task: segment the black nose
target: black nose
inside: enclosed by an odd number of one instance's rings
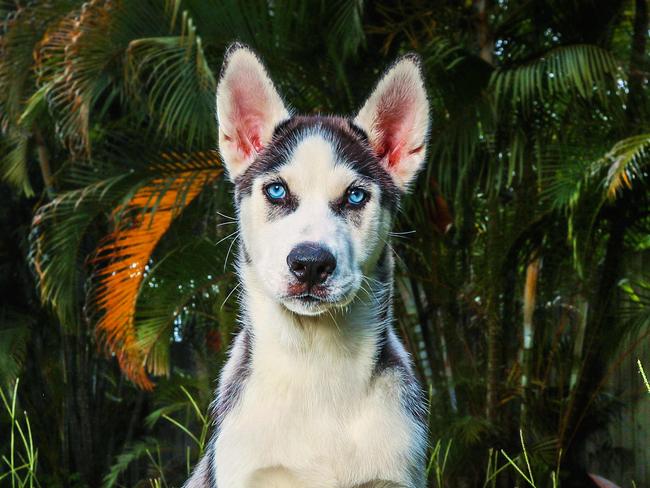
[[[316,243],[310,242],[306,242],[298,245],[290,252],[287,258],[287,263],[291,271],[300,283],[304,283],[309,287],[324,283],[327,279],[334,271],[336,267],[336,260],[332,253],[322,246]]]

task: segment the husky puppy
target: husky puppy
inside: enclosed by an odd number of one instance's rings
[[[358,114],[348,117],[292,114],[276,90],[258,56],[247,47],[236,43],[227,52],[216,94],[220,152],[234,186],[240,235],[238,272],[241,283],[241,327],[222,372],[213,411],[216,430],[185,488],[324,488],[425,487],[424,468],[427,435],[425,402],[407,354],[392,326],[393,263],[389,243],[389,231],[401,197],[423,164],[429,123],[429,107],[418,57],[409,54],[397,60],[382,77]]]

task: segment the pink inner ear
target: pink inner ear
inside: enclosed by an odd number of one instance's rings
[[[230,92],[230,99],[232,103],[230,117],[231,125],[234,130],[234,134],[225,135],[226,140],[234,142],[238,151],[247,159],[254,152],[259,153],[263,148],[263,125],[268,117],[266,113],[268,102],[265,97],[265,88],[260,81],[250,77],[245,73],[229,82]]]
[[[404,156],[404,152],[407,148],[410,133],[414,125],[416,106],[415,97],[407,93],[397,80],[391,87],[386,90],[378,104],[374,128],[379,135],[375,149],[380,159],[387,158],[387,164],[389,168],[396,166]],[[417,153],[422,147],[409,151],[409,154]]]

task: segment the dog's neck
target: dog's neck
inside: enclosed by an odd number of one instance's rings
[[[243,327],[248,327],[254,338],[254,347],[256,356],[264,357],[266,352],[275,356],[279,355],[306,360],[318,358],[326,362],[346,360],[372,360],[376,354],[377,347],[392,319],[392,260],[390,254],[381,258],[368,277],[352,302],[343,308],[335,308],[316,316],[298,315],[290,311],[267,293],[253,270],[245,263],[240,264],[239,271],[244,290],[241,297]]]

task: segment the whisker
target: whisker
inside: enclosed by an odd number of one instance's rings
[[[240,288],[241,284],[241,282],[240,281],[226,297],[222,303],[220,307],[220,311],[224,306],[227,301],[234,292]]]
[[[233,246],[238,239],[239,239],[240,235],[238,234],[233,238],[231,243],[228,249],[225,260],[224,265],[224,271],[226,271],[227,266],[229,257]]]
[[[366,280],[371,281],[383,287],[387,286],[387,283],[385,283],[369,276],[362,274],[362,278]]]
[[[326,311],[330,316],[335,325],[336,328],[338,332],[342,335],[343,333],[337,321],[331,311],[332,310],[327,309]],[[342,347],[345,351],[345,352],[349,352],[349,347],[348,349],[347,343],[343,342]]]
[[[218,245],[231,237],[239,234],[239,230],[237,230],[232,233],[224,237],[215,243],[215,246],[219,246]]]
[[[229,216],[218,211],[216,213],[220,216],[224,218],[228,219],[232,221],[236,221],[237,219],[235,217]]]
[[[401,261],[402,265],[406,266],[407,268],[406,263],[402,257],[398,254],[390,243],[385,240],[386,239],[381,238],[381,239],[384,243],[390,250],[393,255],[398,259]]]
[[[366,288],[362,285],[360,285],[359,288],[363,291],[365,292],[369,299],[377,303],[376,299],[372,293]],[[365,300],[364,303],[366,303]]]
[[[415,231],[411,232],[405,233],[392,233],[392,232],[387,235],[390,237],[400,239],[407,239],[411,238],[411,234],[415,234]]]

